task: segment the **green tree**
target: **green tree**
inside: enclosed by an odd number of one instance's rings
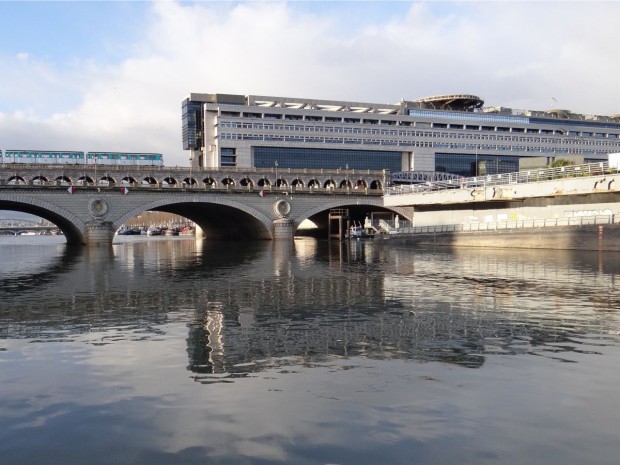
[[[572,161],[571,161],[564,159],[556,159],[551,163],[549,165],[550,168],[554,168],[566,166],[570,166],[576,164]]]

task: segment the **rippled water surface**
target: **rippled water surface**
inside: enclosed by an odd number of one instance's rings
[[[618,463],[620,438],[620,288],[620,254],[509,250],[420,250],[390,245],[385,241],[344,244],[297,238],[292,244],[267,242],[244,244],[125,236],[110,250],[67,249],[62,237],[0,237],[0,464],[17,464],[419,464],[482,464],[609,465]]]

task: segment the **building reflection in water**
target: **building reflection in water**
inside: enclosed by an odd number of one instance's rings
[[[603,335],[617,332],[620,297],[614,281],[620,267],[612,258],[600,269],[598,255],[535,251],[490,251],[482,250],[428,251],[390,246],[377,242],[340,243],[305,239],[287,243],[226,244],[197,241],[163,241],[114,246],[112,254],[103,250],[69,251],[41,263],[35,272],[28,268],[16,275],[7,267],[0,277],[0,297],[3,303],[0,325],[0,338],[29,338],[42,341],[79,334],[89,334],[92,342],[101,343],[156,334],[164,325],[178,323],[188,326],[187,344],[188,368],[202,382],[251,373],[270,367],[298,363],[311,365],[343,357],[395,358],[453,363],[472,368],[481,366],[489,353],[532,354],[562,358],[562,351],[577,350],[570,341],[587,334]]]

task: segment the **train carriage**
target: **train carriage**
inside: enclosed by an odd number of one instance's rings
[[[25,150],[5,150],[0,152],[0,163],[35,164],[95,164],[99,165],[160,166],[164,166],[163,155],[159,153],[140,153],[118,152],[94,152],[66,151],[47,151]]]
[[[163,155],[156,153],[138,153],[116,152],[88,152],[86,156],[87,164],[118,165],[129,165],[152,166],[163,166]]]
[[[22,150],[5,150],[3,156],[3,163],[45,164],[80,164],[84,163],[85,157],[84,152],[74,151],[44,151]]]

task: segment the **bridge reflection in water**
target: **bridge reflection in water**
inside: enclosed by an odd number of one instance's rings
[[[464,250],[444,253],[388,247],[379,242],[334,243],[306,239],[287,242],[233,244],[184,240],[127,242],[115,246],[113,250],[64,248],[60,256],[49,255],[35,267],[5,267],[0,274],[0,301],[4,302],[0,322],[0,338],[25,338],[42,342],[82,338],[93,344],[104,344],[125,339],[136,341],[153,338],[170,323],[182,323],[188,326],[187,345],[188,367],[197,382],[210,383],[293,363],[311,366],[335,358],[358,357],[446,362],[476,369],[483,364],[488,353],[529,353],[563,359],[563,342],[582,334],[580,304],[596,314],[587,330],[603,333],[614,329],[614,310],[620,307],[620,293],[612,292],[620,266],[614,260],[601,264],[596,253],[502,251]],[[583,279],[589,286],[575,285]]]

